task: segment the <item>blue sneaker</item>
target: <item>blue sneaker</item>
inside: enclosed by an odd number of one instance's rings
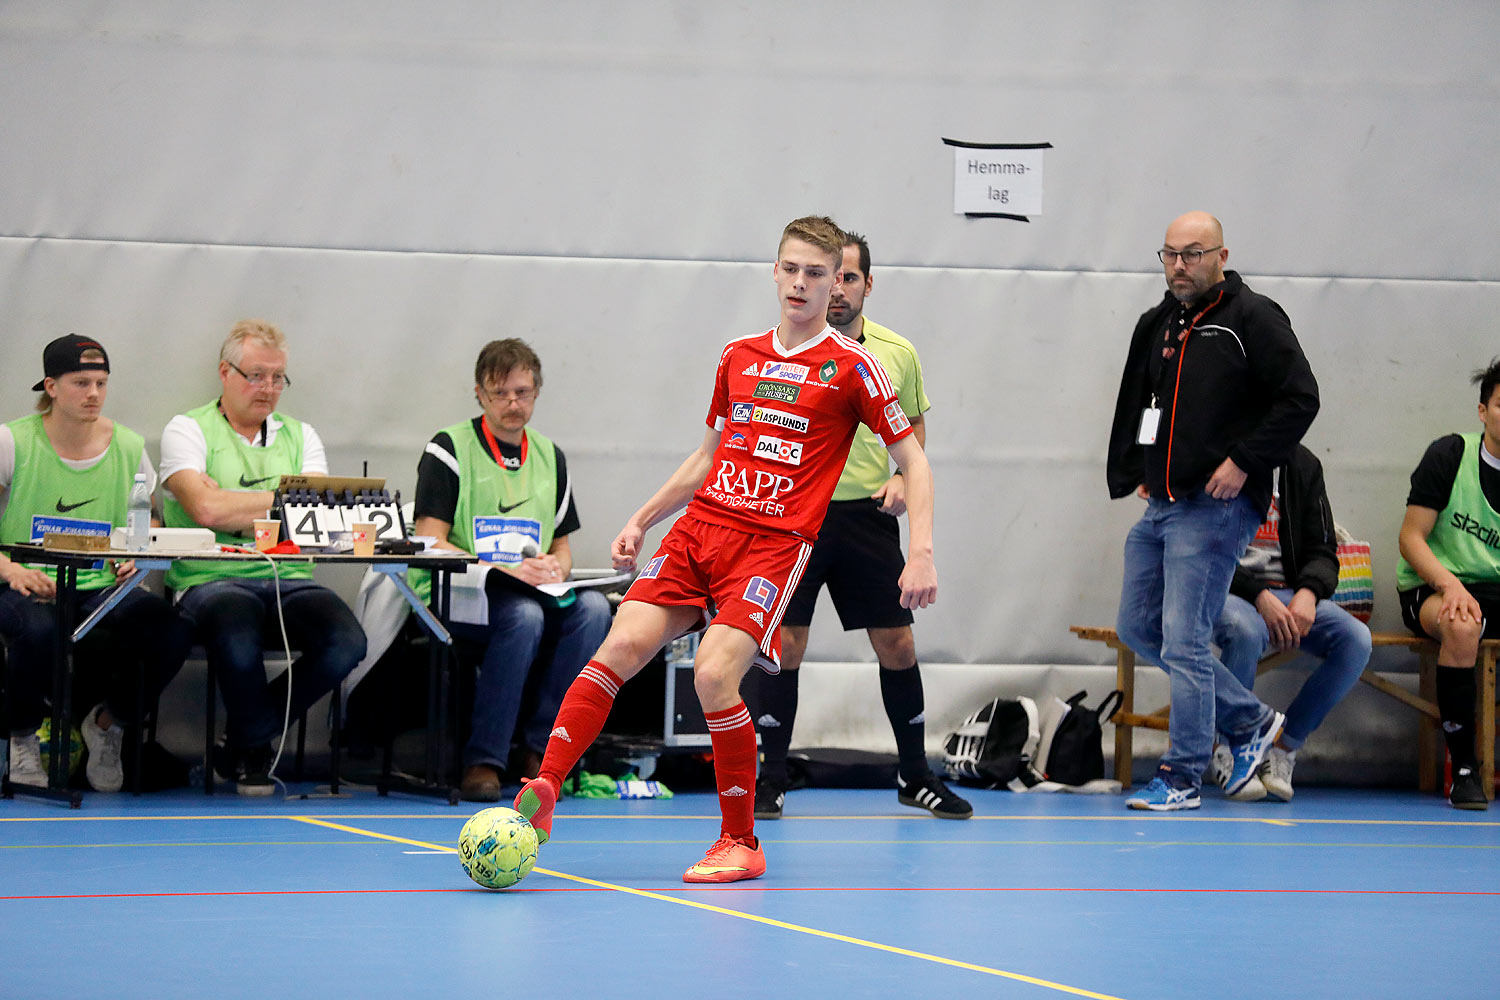
[[[1285,716],[1279,712],[1273,712],[1271,719],[1264,723],[1252,737],[1243,743],[1230,745],[1233,755],[1233,768],[1224,788],[1226,795],[1233,799],[1244,800],[1252,779],[1256,778],[1257,772],[1265,756],[1281,732]],[[1264,798],[1266,789],[1262,785],[1256,798]]]
[[[1174,811],[1199,808],[1202,804],[1198,787],[1190,784],[1185,787],[1177,787],[1176,776],[1162,768],[1149,784],[1129,798],[1126,803],[1128,808],[1140,810],[1161,811]]]

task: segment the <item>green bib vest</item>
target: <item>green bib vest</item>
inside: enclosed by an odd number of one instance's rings
[[[1491,507],[1483,491],[1479,478],[1481,433],[1463,434],[1464,451],[1447,506],[1439,514],[1426,542],[1437,559],[1465,584],[1477,582],[1500,582],[1500,513]],[[1425,583],[1403,557],[1398,564],[1398,589],[1409,590]]]
[[[117,527],[124,527],[134,476],[139,470],[145,443],[140,435],[116,422],[108,448],[99,462],[83,472],[70,468],[60,459],[46,435],[41,414],[34,414],[8,423],[15,442],[15,470],[4,513],[0,520],[0,539],[9,544],[30,542],[32,515],[42,514],[108,522]],[[116,577],[108,569],[92,570],[78,570],[77,583],[78,590],[95,590],[112,585]],[[38,565],[33,567],[55,578],[55,567]]]
[[[443,429],[452,442],[459,465],[459,492],[448,542],[472,554],[476,553],[474,518],[479,517],[499,517],[508,522],[522,522],[536,534],[539,553],[546,553],[552,544],[557,512],[557,468],[555,447],[551,440],[527,427],[527,457],[519,469],[509,470],[495,462],[472,420]],[[407,574],[409,582],[422,601],[430,600],[430,572],[414,569]],[[560,604],[572,603],[570,593]]]
[[[296,474],[302,471],[304,434],[302,423],[279,413],[274,415],[282,423],[270,447],[252,447],[232,429],[216,400],[185,414],[202,428],[207,446],[206,473],[224,489],[273,490],[282,474]],[[165,574],[165,584],[179,592],[189,587],[221,578],[269,578],[273,576],[272,567],[264,561],[225,563],[199,562],[179,560]],[[174,497],[168,496],[164,504],[165,522],[168,527],[200,527]],[[281,579],[306,579],[313,575],[313,566],[308,563],[284,563],[277,566]],[[248,544],[246,538],[218,531],[215,536],[220,544],[242,546]]]

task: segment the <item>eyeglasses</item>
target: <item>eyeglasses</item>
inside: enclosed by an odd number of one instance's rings
[[[537,396],[538,390],[534,388],[515,390],[491,390],[481,387],[480,391],[487,397],[504,402],[515,402],[524,404],[530,402]]]
[[[1169,264],[1174,260],[1180,258],[1184,264],[1194,265],[1200,262],[1205,255],[1222,249],[1222,245],[1216,247],[1201,249],[1188,249],[1180,251],[1164,248],[1157,251],[1157,256],[1162,263]]]
[[[291,385],[291,379],[284,373],[271,373],[257,372],[253,374],[247,373],[232,362],[225,362],[230,368],[242,376],[251,387],[260,388],[269,382],[276,390],[283,390]]]

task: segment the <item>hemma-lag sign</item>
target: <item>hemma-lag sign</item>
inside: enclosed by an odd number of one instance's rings
[[[958,214],[1002,214],[1032,216],[1041,214],[1043,205],[1043,148],[981,148],[957,146],[952,149],[954,157],[954,212]]]

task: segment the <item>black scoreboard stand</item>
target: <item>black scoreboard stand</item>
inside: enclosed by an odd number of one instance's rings
[[[274,493],[271,517],[282,521],[282,536],[303,548],[325,549],[336,541],[339,533],[350,532],[355,523],[368,523],[376,525],[376,543],[404,543],[407,539],[407,526],[402,515],[399,490],[394,495],[387,489],[383,478],[298,475],[284,476]]]

